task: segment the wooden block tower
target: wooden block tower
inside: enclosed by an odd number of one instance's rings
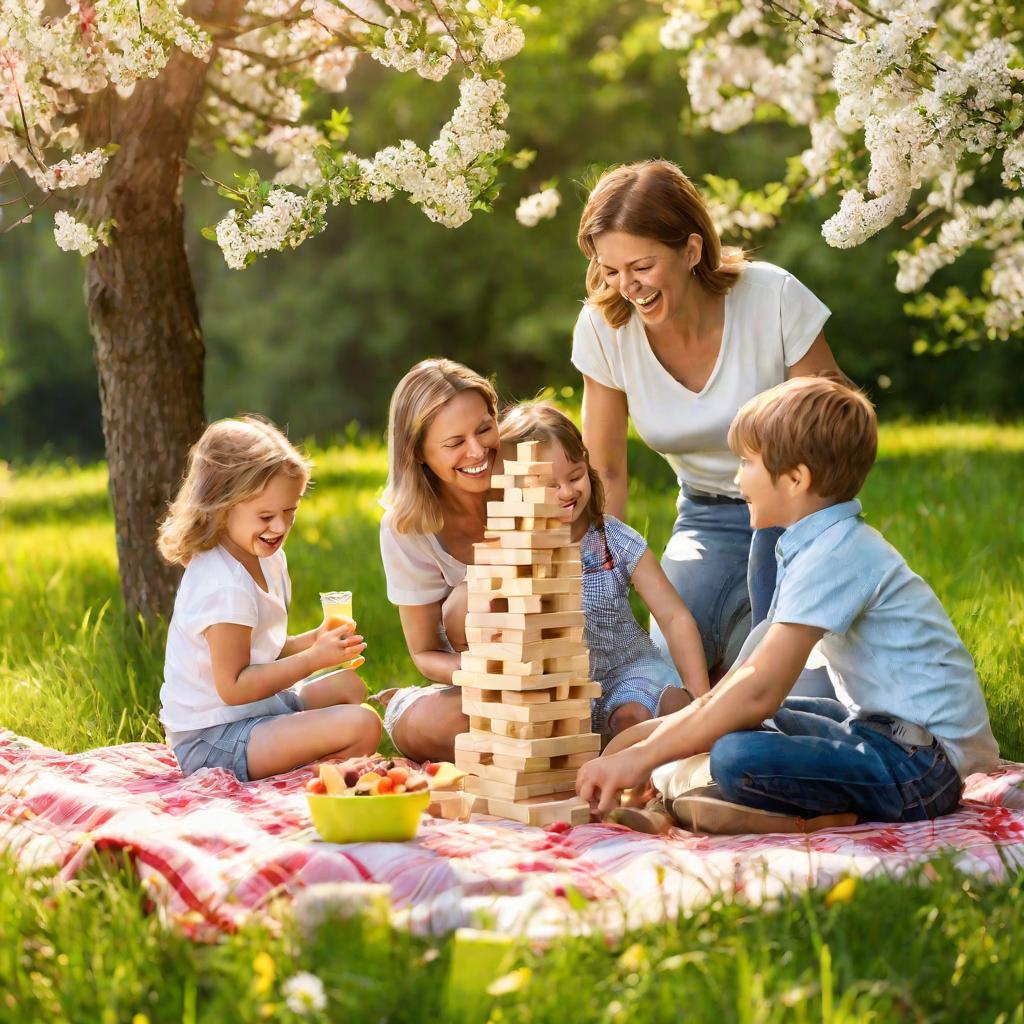
[[[493,486],[504,489],[504,500],[489,503],[485,541],[475,545],[475,564],[468,566],[467,649],[452,680],[462,686],[462,708],[470,720],[470,731],[456,738],[456,765],[469,773],[465,789],[474,796],[473,810],[541,826],[558,821],[576,825],[589,821],[589,807],[574,795],[577,768],[598,754],[601,738],[590,731],[591,698],[600,695],[600,687],[588,679],[589,657],[583,642],[582,575],[579,546],[570,541],[570,527],[561,520],[550,463],[537,462],[538,441],[518,444],[516,462],[505,462],[504,474],[493,478]]]

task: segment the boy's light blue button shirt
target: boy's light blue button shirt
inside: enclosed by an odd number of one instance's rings
[[[904,558],[875,530],[863,521],[860,502],[855,500],[827,507],[798,521],[783,533],[777,545],[778,579],[767,621],[809,625],[827,631],[819,644],[839,699],[858,715],[886,714],[926,727],[940,740],[962,778],[973,772],[991,770],[998,763],[998,748],[990,728],[986,706],[972,659],[931,587],[909,568]]]

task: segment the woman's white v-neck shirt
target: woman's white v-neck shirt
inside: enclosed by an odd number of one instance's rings
[[[805,355],[831,313],[828,308],[790,273],[772,264],[757,262],[746,265],[736,285],[726,296],[722,339],[717,362],[701,392],[692,392],[672,376],[655,355],[636,311],[622,328],[611,328],[597,309],[584,305],[574,329],[572,361],[580,372],[603,385],[624,392],[635,429],[648,446],[665,457],[680,483],[702,492],[738,496],[735,478],[739,463],[727,445],[728,428],[738,409],[753,396],[786,380],[786,370]]]

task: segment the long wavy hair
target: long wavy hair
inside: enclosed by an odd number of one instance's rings
[[[307,484],[312,466],[311,461],[291,443],[281,430],[265,419],[250,414],[238,418],[224,419],[210,424],[189,452],[184,479],[158,531],[158,551],[169,564],[186,565],[195,554],[215,547],[222,537],[228,512],[236,505],[258,495],[278,472]]]
[[[427,430],[442,407],[459,393],[469,390],[479,393],[490,414],[497,418],[497,396],[493,385],[486,379],[458,362],[438,357],[422,361],[411,368],[395,388],[390,402],[388,430],[388,476],[382,503],[390,511],[393,530],[401,534],[430,534],[440,532],[444,523],[441,504],[435,489],[435,475],[422,461],[422,443]]]
[[[513,449],[519,442],[536,441],[561,446],[569,462],[585,464],[591,487],[591,496],[584,512],[589,526],[603,526],[603,516],[605,500],[604,487],[596,470],[591,466],[588,453],[579,430],[573,421],[560,410],[545,401],[521,403],[508,409],[503,414],[498,428],[502,446]]]
[[[691,234],[697,233],[703,240],[701,258],[692,271],[702,287],[713,294],[725,294],[737,283],[747,259],[742,249],[723,247],[706,205],[695,186],[676,164],[665,160],[649,160],[610,169],[601,176],[589,196],[581,218],[577,239],[580,250],[589,260],[586,281],[588,301],[600,311],[611,327],[624,327],[632,313],[631,306],[619,291],[606,282],[596,253],[595,238],[602,233],[614,231],[651,239],[677,250],[685,247]]]

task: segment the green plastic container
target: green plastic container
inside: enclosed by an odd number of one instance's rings
[[[313,824],[324,840],[336,843],[377,842],[384,841],[401,842],[413,839],[417,832],[421,815],[430,802],[430,790],[410,793],[362,796],[307,794]]]

